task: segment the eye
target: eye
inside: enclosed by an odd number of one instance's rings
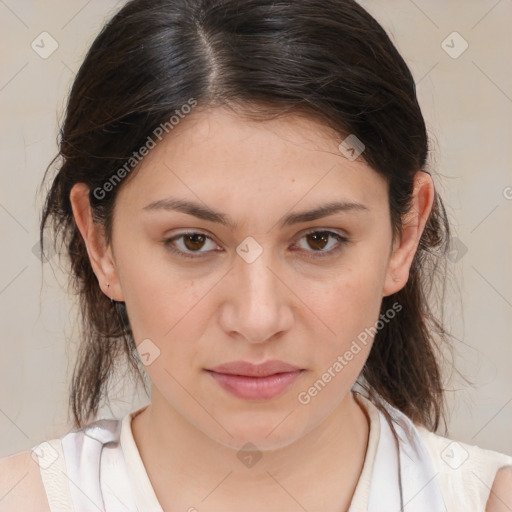
[[[305,239],[308,246],[314,248],[313,252],[306,249],[309,254],[305,257],[311,258],[326,257],[338,253],[349,240],[348,238],[332,231],[326,230],[321,231],[317,230],[315,231],[311,231],[305,234],[300,240]],[[338,243],[330,244],[331,248],[334,244],[334,249],[326,250],[322,250],[327,246],[329,246],[329,239],[335,239]]]
[[[214,248],[210,250],[199,250],[205,247],[207,241],[212,242],[213,246],[216,246],[211,238],[207,235],[200,232],[185,232],[164,240],[164,245],[172,252],[186,258],[200,258],[202,253],[209,253],[215,250]],[[313,248],[313,252],[305,248],[304,250],[309,253],[317,253],[305,257],[312,258],[325,257],[338,253],[349,240],[348,238],[332,231],[326,230],[311,231],[302,236],[300,240],[306,239],[308,246]],[[334,239],[338,242],[330,245],[334,245],[334,249],[327,250],[323,250],[329,243],[329,239]],[[181,242],[181,247],[175,247],[180,245],[176,241]]]
[[[212,241],[212,239],[208,236],[199,232],[186,232],[164,240],[164,244],[170,251],[187,258],[200,258],[200,255],[195,255],[192,253],[207,253],[212,251],[203,251],[197,250],[204,247],[206,239]],[[181,239],[183,248],[176,248],[174,242]]]

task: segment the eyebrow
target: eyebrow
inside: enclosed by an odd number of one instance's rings
[[[142,210],[151,211],[178,211],[198,218],[204,220],[217,223],[232,228],[236,228],[238,224],[233,221],[230,216],[213,210],[206,206],[186,200],[170,198],[155,201],[145,206]],[[306,211],[288,214],[284,216],[279,220],[281,227],[289,226],[299,223],[312,221],[335,214],[339,212],[368,212],[369,208],[360,203],[349,201],[339,201],[337,202],[329,202],[325,204]]]

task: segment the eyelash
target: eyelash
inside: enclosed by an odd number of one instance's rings
[[[327,230],[313,230],[304,234],[299,240],[299,241],[308,235],[315,234],[326,234],[335,238],[340,243],[337,247],[328,251],[305,251],[308,253],[312,253],[315,255],[308,255],[305,257],[312,259],[324,258],[336,254],[343,249],[343,246],[350,241],[347,237],[341,235],[335,232]],[[163,242],[167,249],[183,258],[194,259],[201,258],[204,256],[197,255],[193,255],[184,251],[175,248],[172,244],[174,241],[188,235],[203,235],[208,239],[213,241],[209,236],[204,233],[193,231],[188,232],[184,232],[170,238],[164,240]],[[200,254],[200,251],[195,251],[199,254]]]

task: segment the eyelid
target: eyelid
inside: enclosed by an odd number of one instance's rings
[[[309,234],[314,233],[319,233],[326,232],[336,234],[342,237],[349,238],[349,235],[347,231],[338,228],[320,227],[316,227],[312,228],[309,228],[299,233],[298,236],[299,239]]]

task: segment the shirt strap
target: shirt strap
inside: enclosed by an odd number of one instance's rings
[[[446,512],[446,509],[435,469],[425,445],[412,421],[397,409],[385,403],[384,405],[393,420],[393,428],[379,408],[379,414],[381,433],[377,450],[371,486],[368,512]]]
[[[66,464],[60,439],[53,439],[40,443],[32,448],[32,457],[38,464],[40,468],[40,472],[50,508],[50,512],[69,512],[74,510],[70,493],[69,485],[66,473]]]

